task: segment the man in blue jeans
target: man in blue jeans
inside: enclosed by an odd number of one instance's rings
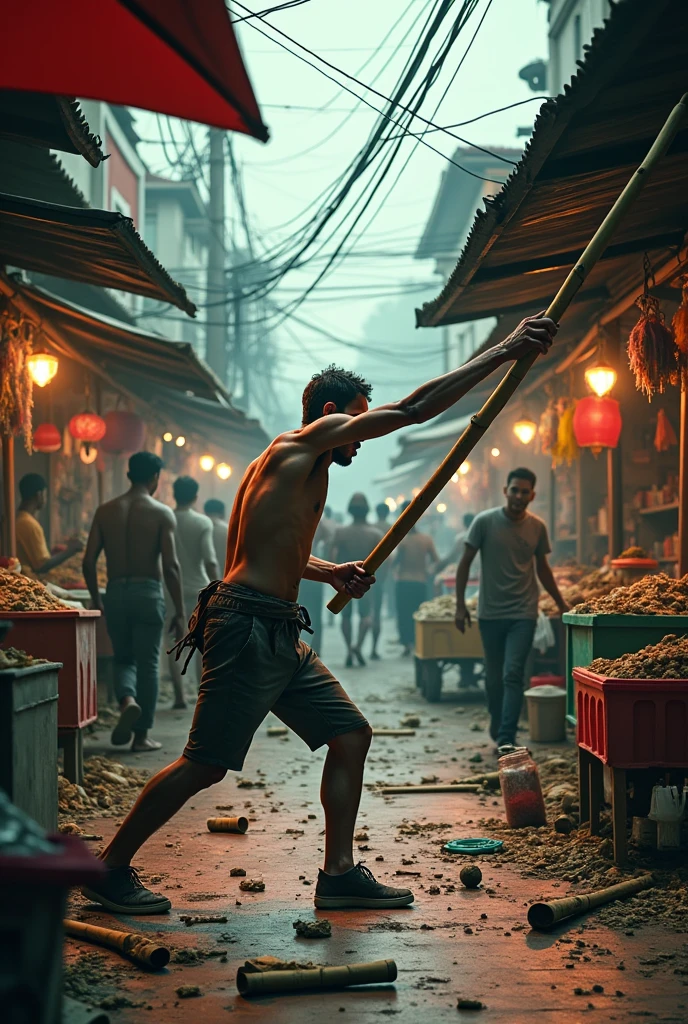
[[[186,622],[181,583],[181,573],[175,547],[175,517],[171,509],[153,498],[164,462],[152,452],[139,452],[130,457],[128,470],[131,487],[126,493],[100,506],[95,514],[83,560],[83,570],[94,608],[104,611],[114,654],[114,684],[120,715],[112,734],[112,744],[122,746],[132,740],[132,751],[141,752],[159,749],[161,744],[147,736],[153,724],[158,692],[160,650],[165,618],[165,607],[160,568],[175,608],[170,630],[177,640],[184,635]],[[99,554],[105,550],[108,581],[104,602],[99,593],[96,566]]]
[[[518,468],[510,472],[504,490],[506,505],[479,513],[473,520],[465,540],[465,549],[457,568],[456,583],[456,626],[462,632],[472,623],[464,600],[470,567],[479,550],[481,557],[478,621],[484,649],[486,690],[490,717],[490,736],[496,741],[499,755],[511,752],[515,747],[516,732],[521,709],[525,666],[532,644],[538,612],[539,581],[555,602],[561,614],[569,609],[555,581],[547,556],[551,549],[545,523],[527,510],[535,495],[536,476],[530,469]]]

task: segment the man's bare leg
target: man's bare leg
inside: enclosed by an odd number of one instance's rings
[[[363,644],[372,624],[372,616],[368,616],[359,620],[358,640],[356,646],[353,650],[353,653],[357,660],[360,666],[365,666],[365,660],[362,653]]]
[[[322,778],[321,799],[325,813],[326,825],[325,866],[319,873],[314,900],[316,907],[324,909],[364,908],[377,909],[391,909],[406,906],[413,902],[413,893],[407,889],[398,889],[379,883],[364,865],[354,865],[353,850],[353,835],[361,796],[364,766],[372,735],[370,726],[366,726],[339,736],[330,741]]]
[[[352,667],[354,663],[353,659],[352,638],[352,617],[350,616],[343,616],[341,620],[341,629],[347,648],[346,667]]]
[[[182,757],[149,780],[121,827],[101,855],[108,869],[106,878],[82,890],[84,895],[115,913],[147,914],[168,912],[171,907],[170,900],[145,888],[130,865],[132,859],[143,844],[183,806],[191,796],[221,780],[225,773],[224,768],[196,763]]]
[[[334,738],[329,744],[329,748],[323,771],[320,795],[325,814],[326,829],[325,870],[328,874],[340,874],[353,868],[353,837],[362,789],[364,764],[372,737],[372,729],[368,726],[359,729]]]
[[[101,858],[109,868],[128,866],[138,850],[153,834],[176,814],[192,796],[222,779],[226,773],[225,769],[192,761],[182,756],[150,779],[144,788],[116,834],[101,854]]]

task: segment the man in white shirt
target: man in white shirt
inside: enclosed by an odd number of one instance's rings
[[[204,513],[213,523],[213,539],[217,564],[221,573],[225,568],[228,531],[228,524],[225,505],[221,500],[213,498],[206,501],[204,505]]]
[[[187,475],[175,479],[173,490],[176,505],[174,514],[176,519],[175,538],[177,555],[181,568],[183,597],[186,617],[190,615],[197,603],[199,591],[220,576],[213,538],[213,522],[207,517],[194,510],[199,488],[198,482]],[[182,672],[183,662],[171,654],[168,659],[175,693],[174,708],[186,708],[183,686]],[[187,672],[195,686],[194,697],[199,685],[202,664],[200,655],[196,652],[190,661]]]

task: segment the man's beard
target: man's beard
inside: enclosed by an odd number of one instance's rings
[[[353,460],[353,456],[344,455],[341,448],[337,448],[333,449],[332,458],[333,462],[341,466],[350,466]]]

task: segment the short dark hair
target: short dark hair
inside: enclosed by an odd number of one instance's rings
[[[376,513],[379,519],[386,519],[388,516],[390,511],[389,507],[384,501],[376,505]]]
[[[467,513],[463,515],[463,526],[466,528],[470,527],[475,517],[473,513]]]
[[[305,389],[302,396],[303,414],[303,425],[309,424],[322,416],[324,405],[328,402],[334,402],[339,412],[343,412],[346,406],[359,395],[363,395],[366,399],[370,399],[373,387],[359,375],[332,364],[318,374],[314,374]]]
[[[159,474],[164,465],[163,461],[160,457],[153,453],[148,451],[141,451],[130,456],[128,463],[128,477],[132,484],[142,484],[146,483]]]
[[[208,499],[204,505],[204,513],[209,516],[216,515],[221,517],[225,517],[225,503],[218,499]]]
[[[22,500],[25,501],[30,499],[40,492],[47,489],[47,482],[39,473],[30,473],[23,476],[19,483],[19,490]]]
[[[355,492],[351,498],[348,507],[348,512],[355,519],[366,518],[370,510],[368,501],[365,495],[361,492]]]
[[[197,496],[199,488],[198,482],[190,476],[180,476],[174,481],[173,488],[174,497],[177,504],[189,504],[194,501]]]
[[[513,479],[523,479],[529,481],[533,490],[535,489],[536,483],[536,474],[531,470],[526,468],[520,467],[510,471],[507,478],[507,487]]]

